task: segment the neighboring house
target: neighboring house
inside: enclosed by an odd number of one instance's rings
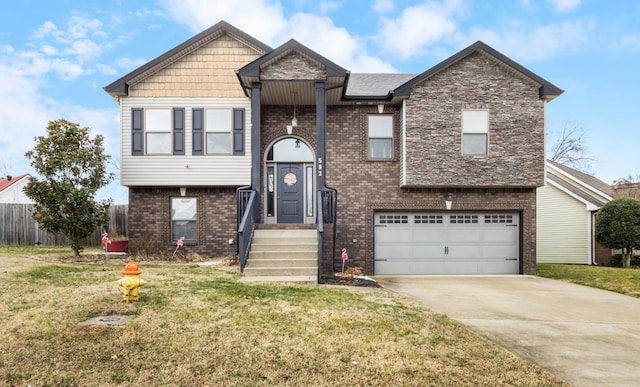
[[[24,194],[23,189],[28,183],[30,175],[28,173],[14,177],[10,176],[0,178],[0,203],[33,203],[33,201]]]
[[[614,183],[612,187],[613,191],[613,197],[616,198],[624,198],[622,197],[637,199],[635,200],[640,200],[640,182],[632,182],[628,180],[624,179],[620,179]]]
[[[178,238],[185,235],[185,248],[207,256],[228,254],[230,241],[238,245],[243,266],[253,228],[316,228],[320,239],[318,263],[322,272],[330,272],[340,265],[340,249],[347,248],[350,266],[360,266],[366,274],[534,273],[536,269],[536,189],[544,184],[545,105],[563,91],[480,41],[420,74],[353,74],[292,39],[274,50],[225,22],[220,22],[104,88],[119,102],[121,117],[121,183],[129,188],[129,237],[131,249],[152,242],[170,252]]]
[[[549,263],[592,264],[607,265],[611,264],[611,250],[601,246],[594,240],[595,224],[597,211],[605,204],[612,199],[612,190],[611,186],[592,176],[553,161],[547,161],[546,180],[546,185],[537,189],[537,262]]]

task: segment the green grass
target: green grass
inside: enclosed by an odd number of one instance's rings
[[[17,245],[0,245],[0,255],[4,254],[13,255],[38,255],[59,254],[72,255],[73,251],[70,246],[54,246],[38,245],[40,246],[32,245],[27,246]],[[93,254],[100,253],[104,251],[101,247],[84,247],[80,254]]]
[[[537,265],[537,275],[542,277],[570,282],[583,285],[607,290],[631,296],[640,298],[640,268],[620,268],[593,266],[579,265],[553,264],[543,264],[541,263]]]
[[[435,314],[395,294],[372,288],[354,292],[338,287],[242,283],[239,274],[218,268],[183,264],[164,264],[138,262],[146,285],[140,289],[140,301],[132,304],[124,303],[116,282],[121,276],[123,262],[107,264],[62,264],[30,259],[28,255],[0,255],[0,385],[135,385],[346,386],[378,385],[382,386],[469,385],[556,386],[565,384],[550,374],[477,335],[446,316]],[[115,314],[134,316],[133,320],[118,328],[82,326],[78,323],[90,318]],[[368,301],[368,292],[375,292],[375,298],[386,302]]]

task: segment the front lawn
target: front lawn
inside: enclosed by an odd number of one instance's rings
[[[539,263],[537,266],[537,275],[543,277],[570,282],[583,285],[612,291],[640,298],[640,268],[637,267],[624,269],[624,268],[607,267],[580,265],[556,264],[549,264]]]
[[[475,385],[546,386],[566,385],[556,377],[486,340],[445,316],[433,313],[395,294],[376,288],[359,288],[355,292],[345,287],[249,284],[238,282],[240,274],[214,267],[202,267],[195,264],[165,264],[138,262],[146,284],[140,291],[140,302],[133,304],[123,304],[117,282],[126,260],[86,264],[70,264],[34,259],[17,251],[9,253],[0,249],[0,385],[202,385],[379,386]],[[84,326],[80,322],[99,316],[124,315],[134,317],[122,327]]]

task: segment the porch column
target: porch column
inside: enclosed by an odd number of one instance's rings
[[[325,175],[326,157],[326,135],[326,115],[325,82],[315,82],[316,98],[316,121],[317,143],[317,174],[316,185],[317,189],[323,189],[326,185]]]
[[[254,215],[256,224],[260,222],[261,206],[261,162],[260,158],[261,152],[261,95],[261,83],[257,82],[252,83],[251,96],[251,188],[256,191],[256,198],[257,202]]]

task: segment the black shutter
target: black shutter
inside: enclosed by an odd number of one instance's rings
[[[173,155],[184,155],[185,153],[184,140],[185,136],[184,123],[184,118],[185,108],[173,108]]]
[[[133,108],[132,111],[132,155],[144,155],[143,127],[143,108]]]
[[[244,155],[244,130],[245,122],[244,118],[245,110],[244,108],[233,109],[233,155]]]
[[[193,108],[192,111],[192,155],[204,155],[203,142],[203,113],[204,113],[202,108]]]

